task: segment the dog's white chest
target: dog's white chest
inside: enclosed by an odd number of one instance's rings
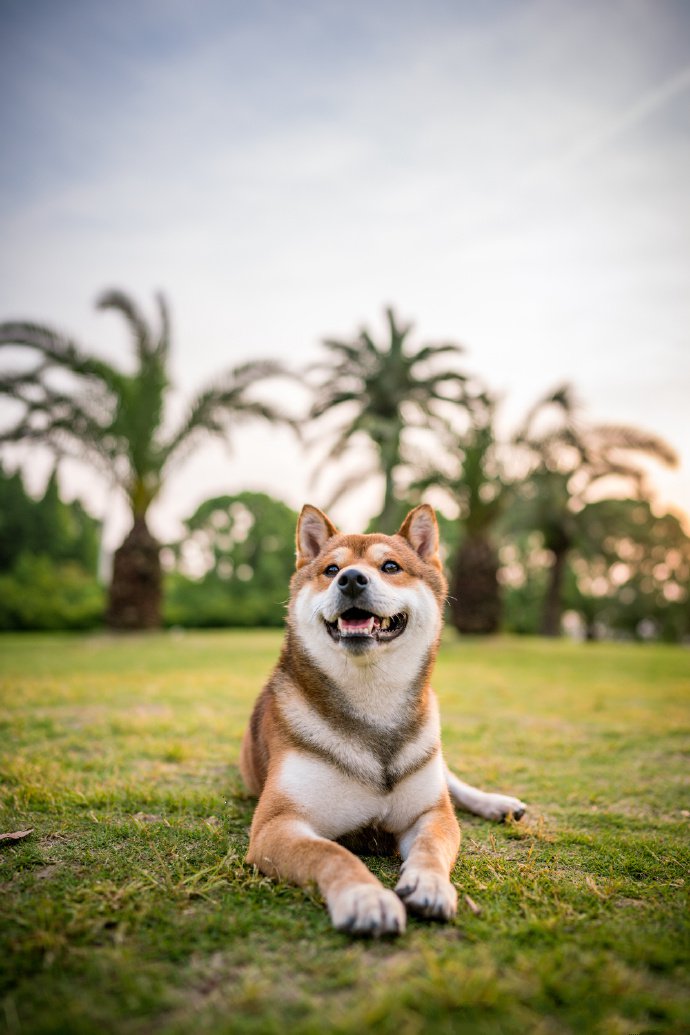
[[[409,828],[418,816],[437,802],[445,787],[445,775],[441,753],[439,749],[422,767],[405,778],[389,792],[381,791],[357,781],[328,762],[313,756],[296,751],[289,752],[281,762],[277,789],[288,796],[316,833],[332,840],[362,827],[376,825],[395,833],[401,833]]]
[[[287,688],[282,692],[279,703],[281,715],[298,741],[306,746],[308,758],[311,752],[326,757],[337,771],[343,771],[351,777],[355,783],[383,787],[402,778],[409,772],[419,767],[440,746],[440,725],[437,705],[433,691],[429,690],[427,713],[425,719],[411,739],[401,745],[399,750],[385,763],[373,745],[360,735],[356,729],[344,732],[325,719],[293,688]],[[390,744],[397,731],[393,728],[379,732],[381,742]]]

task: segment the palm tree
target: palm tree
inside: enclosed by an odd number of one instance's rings
[[[465,403],[470,425],[453,444],[450,470],[441,470],[439,463],[428,469],[426,474],[414,483],[414,488],[423,492],[432,487],[443,489],[459,509],[458,520],[460,527],[459,543],[450,564],[450,607],[452,622],[460,632],[470,634],[491,634],[499,628],[502,608],[498,578],[499,562],[496,538],[496,527],[508,503],[510,485],[495,427],[496,400],[485,390],[466,394]]]
[[[164,296],[158,295],[159,327],[150,325],[130,297],[119,290],[106,291],[96,302],[99,309],[115,309],[124,317],[132,336],[137,366],[130,374],[86,351],[52,327],[26,322],[0,323],[0,346],[22,347],[32,357],[33,365],[21,372],[0,374],[0,393],[20,404],[23,411],[13,426],[0,433],[0,443],[33,442],[50,445],[59,455],[70,455],[86,461],[108,478],[125,494],[132,512],[133,526],[114,558],[107,619],[111,627],[137,629],[160,625],[161,577],[159,546],[148,530],[146,516],[170,472],[206,435],[223,436],[240,420],[258,418],[270,421],[287,420],[275,407],[251,398],[250,389],[260,380],[285,374],[280,364],[266,361],[248,362],[220,375],[194,398],[181,424],[169,434],[163,430],[164,406],[169,387],[170,319]]]
[[[588,536],[588,499],[605,478],[615,478],[626,487],[644,495],[643,469],[624,456],[642,453],[669,464],[675,461],[673,451],[661,440],[636,429],[605,425],[587,428],[578,419],[572,388],[565,384],[536,401],[515,433],[501,441],[495,427],[497,401],[486,389],[466,393],[464,404],[470,425],[455,441],[446,471],[437,463],[412,486],[421,492],[433,486],[444,490],[459,508],[460,539],[450,566],[450,601],[453,624],[462,633],[485,634],[498,630],[502,611],[499,572],[498,542],[508,533],[538,530],[552,558],[541,631],[554,636],[560,628],[564,579],[571,547]]]
[[[459,537],[455,554],[450,563],[450,603],[452,622],[461,633],[486,635],[498,631],[502,614],[502,597],[498,574],[500,568],[498,546],[504,532],[507,516],[513,508],[521,481],[529,472],[524,463],[516,463],[516,446],[524,446],[525,429],[532,427],[551,408],[563,409],[569,407],[569,399],[560,388],[537,401],[530,410],[521,429],[502,440],[495,426],[499,400],[486,388],[477,386],[465,394],[464,405],[469,422],[468,426],[453,442],[449,458],[449,469],[443,471],[438,463],[426,469],[425,475],[415,482],[413,488],[423,491],[432,487],[443,489],[458,508]],[[530,463],[534,466],[534,457],[530,454]]]
[[[404,433],[407,428],[430,428],[437,431],[448,429],[448,422],[443,412],[444,403],[463,401],[466,376],[445,366],[439,372],[436,361],[440,356],[458,356],[463,350],[459,345],[449,343],[424,345],[414,352],[405,346],[413,325],[398,324],[392,309],[385,310],[390,338],[384,347],[379,348],[365,328],[353,341],[326,340],[322,343],[329,353],[328,360],[314,366],[326,374],[317,389],[310,417],[316,420],[333,411],[347,410],[347,416],[335,433],[335,440],[322,466],[343,456],[351,446],[368,441],[374,448],[375,462],[344,481],[330,500],[329,507],[345,493],[372,476],[383,476],[384,486],[382,510],[376,520],[376,528],[392,531],[400,524],[401,501],[396,497],[396,476],[405,463]]]
[[[552,557],[541,625],[542,635],[555,636],[560,634],[564,582],[569,554],[578,538],[587,538],[588,505],[599,492],[604,494],[608,481],[635,498],[642,499],[649,495],[644,467],[639,463],[642,456],[671,467],[677,463],[676,454],[670,446],[657,436],[630,426],[607,424],[588,426],[579,419],[571,387],[565,385],[534,407],[515,441],[523,456],[527,476],[522,484],[520,504],[513,509],[514,525],[533,528],[541,532],[544,545]],[[538,425],[541,412],[551,402],[558,404],[559,421],[555,427],[540,431]]]

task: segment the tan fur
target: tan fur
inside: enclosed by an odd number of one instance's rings
[[[251,829],[248,861],[270,876],[304,885],[315,883],[323,895],[336,928],[373,936],[403,932],[407,910],[438,919],[448,919],[455,913],[457,897],[449,879],[461,838],[448,790],[448,776],[441,754],[437,705],[429,681],[439,640],[446,587],[439,558],[436,520],[430,507],[423,505],[410,512],[397,535],[342,535],[318,508],[304,507],[298,524],[296,572],[292,577],[286,636],[278,664],[257,701],[241,749],[241,771],[248,790],[259,797]],[[365,613],[406,616],[403,631],[361,638],[328,633],[346,609],[347,579],[358,575],[366,587],[361,591]],[[403,860],[397,894],[385,889],[358,858],[337,841],[368,832],[395,841]],[[392,560],[401,570],[385,569]]]

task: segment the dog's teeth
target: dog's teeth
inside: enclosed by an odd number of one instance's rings
[[[391,623],[391,619],[388,617],[383,617],[381,620],[381,627],[383,630],[388,629]]]
[[[338,628],[341,634],[348,636],[361,636],[372,635],[376,620],[372,614],[368,619],[349,619],[344,616],[338,618]]]

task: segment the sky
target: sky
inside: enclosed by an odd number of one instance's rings
[[[156,290],[168,298],[173,317],[173,412],[220,371],[250,358],[273,357],[299,367],[318,358],[323,337],[353,338],[364,324],[382,338],[385,304],[416,325],[414,342],[455,340],[466,347],[463,365],[504,398],[501,421],[509,430],[537,397],[566,380],[574,384],[588,420],[633,423],[662,435],[682,456],[679,470],[653,476],[660,506],[690,511],[690,6],[686,0],[461,0],[238,3],[233,0],[124,0],[117,4],[60,0],[0,0],[0,227],[0,318],[46,322],[126,367],[132,356],[119,314],[97,312],[93,302],[106,287],[128,291],[153,319]],[[314,459],[286,432],[254,425],[236,429],[229,446],[206,445],[170,482],[151,513],[152,531],[166,540],[203,499],[248,488],[270,492],[297,508],[306,500],[322,506],[338,470],[313,485]],[[73,462],[61,470],[63,489],[106,517],[106,539],[114,546],[128,528],[124,503]],[[363,487],[334,508],[333,518],[352,531],[362,527],[381,502],[376,487]],[[20,449],[7,454],[9,464],[22,463],[36,491],[50,470],[47,455]],[[305,399],[284,385],[276,396],[297,409]]]

